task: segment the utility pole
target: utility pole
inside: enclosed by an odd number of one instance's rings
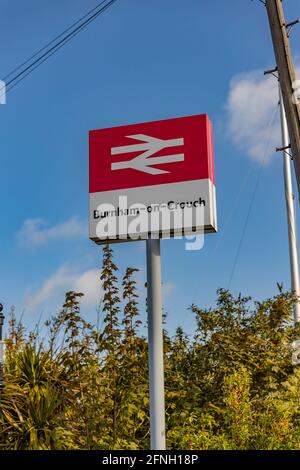
[[[160,239],[146,239],[147,259],[147,300],[148,322],[149,371],[150,397],[150,430],[151,450],[166,450],[165,425],[165,411],[164,386],[163,340],[162,319],[161,265],[160,246]]]
[[[286,117],[281,90],[279,85],[280,112],[281,114],[282,142],[283,161],[284,181],[286,205],[289,243],[291,278],[291,287],[296,296],[300,298],[300,292],[299,269],[298,259],[297,236],[295,216],[294,197],[292,188],[291,165],[290,166],[291,157],[288,150],[290,142]],[[295,324],[300,322],[300,300],[295,303],[294,310],[294,318]]]
[[[298,189],[298,194],[300,199],[300,108],[299,103],[294,102],[293,96],[295,91],[296,76],[289,43],[289,29],[299,21],[286,24],[283,7],[282,0],[265,0],[265,5],[267,10],[270,26],[275,56],[276,60],[286,117],[289,134]]]

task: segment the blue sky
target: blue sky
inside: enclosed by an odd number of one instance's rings
[[[88,133],[90,129],[204,113],[208,113],[214,125],[219,234],[206,236],[203,250],[196,252],[184,251],[184,241],[168,240],[162,242],[162,265],[164,288],[164,307],[168,315],[168,326],[171,332],[180,324],[190,333],[193,329],[193,316],[187,309],[193,302],[205,308],[213,305],[218,287],[228,287],[233,266],[257,177],[261,173],[247,229],[231,284],[232,291],[262,299],[276,293],[276,282],[283,282],[287,289],[290,284],[288,246],[283,188],[281,155],[272,153],[273,148],[281,144],[277,120],[270,138],[268,124],[276,107],[276,82],[263,77],[262,71],[273,67],[274,59],[265,9],[259,1],[241,0],[201,0],[119,0],[113,7],[16,87],[7,95],[7,104],[0,107],[0,129],[1,181],[0,185],[1,241],[0,298],[6,309],[15,304],[18,315],[25,308],[24,322],[33,326],[42,311],[44,317],[56,312],[63,300],[63,292],[70,288],[85,289],[87,294],[82,313],[89,319],[95,318],[96,298],[101,294],[97,278],[101,260],[99,248],[88,239]],[[93,0],[29,0],[23,2],[0,0],[0,77],[4,76],[99,2]],[[115,245],[116,261],[122,273],[128,265],[140,267],[139,287],[142,292],[145,278],[145,242]],[[286,2],[286,17],[292,20],[300,16],[299,0]],[[295,59],[298,60],[300,27],[294,29],[291,40]]]

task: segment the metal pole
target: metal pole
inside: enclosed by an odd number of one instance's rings
[[[147,299],[148,321],[149,369],[150,408],[150,428],[151,450],[165,450],[166,446],[165,437],[165,412],[164,387],[163,341],[162,318],[161,265],[160,250],[160,239],[150,239],[146,241],[147,253]]]
[[[280,84],[279,82],[280,111],[281,115],[282,141],[283,153],[283,161],[284,177],[285,193],[287,216],[288,229],[290,258],[291,278],[291,287],[295,294],[300,298],[299,264],[298,263],[297,235],[296,230],[295,216],[294,197],[292,188],[291,167],[290,163],[291,159],[288,149],[290,145],[289,135],[285,111]],[[300,322],[300,302],[296,302],[294,309],[294,317],[295,323]]]
[[[289,40],[289,26],[285,20],[284,7],[284,2],[281,0],[265,0],[265,4],[269,20],[273,45],[282,93],[282,97],[285,109],[288,128],[293,157],[293,161],[298,188],[299,198],[300,196],[300,104],[294,103],[292,99],[294,91],[293,85],[296,80],[296,77]]]

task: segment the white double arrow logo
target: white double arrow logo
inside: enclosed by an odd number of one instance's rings
[[[154,154],[165,148],[183,146],[184,144],[184,139],[182,138],[168,140],[164,140],[142,134],[132,135],[126,136],[127,138],[134,139],[143,143],[111,148],[111,155],[116,155],[140,151],[144,152],[130,160],[112,163],[111,168],[112,170],[133,169],[147,173],[152,175],[156,175],[165,173],[169,173],[169,171],[156,168],[152,165],[161,165],[171,163],[184,161],[184,153],[150,158]]]

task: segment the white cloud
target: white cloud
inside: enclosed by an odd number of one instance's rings
[[[35,311],[39,308],[43,306],[51,297],[58,293],[61,289],[62,288],[67,289],[67,287],[73,279],[71,275],[67,271],[67,269],[63,266],[45,281],[43,283],[41,287],[33,294],[28,294],[25,303],[26,308],[31,311]]]
[[[80,273],[75,272],[65,265],[61,267],[47,279],[43,283],[39,289],[33,293],[28,293],[25,300],[25,309],[33,313],[39,310],[50,309],[58,309],[61,307],[64,300],[64,295],[66,291],[71,290],[78,292],[82,292],[84,296],[81,300],[82,307],[87,308],[96,308],[100,301],[102,289],[99,279],[99,270],[95,269],[88,270]]]
[[[228,126],[230,135],[233,141],[242,151],[246,152],[249,156],[258,161],[268,161],[274,153],[275,148],[279,146],[281,141],[280,126],[278,114],[272,133],[270,129],[270,125],[278,100],[278,82],[273,76],[263,76],[263,70],[235,76],[231,81],[229,95],[227,104],[228,114]],[[268,141],[270,141],[269,148],[267,148]]]
[[[83,272],[80,276],[75,279],[73,283],[73,289],[77,292],[81,292],[85,294],[82,300],[82,304],[86,307],[90,307],[98,305],[100,301],[101,293],[101,287],[99,278],[100,274],[98,269],[94,269],[87,271]]]
[[[262,162],[269,162],[276,148],[281,146],[281,133],[279,115],[273,124],[273,130],[271,130],[271,123],[274,112],[279,99],[278,94],[278,82],[272,75],[264,76],[263,71],[259,70],[248,73],[236,75],[231,81],[229,95],[227,103],[228,119],[228,127],[229,133],[235,145],[255,160]],[[296,67],[296,75],[300,75],[300,66]]]
[[[17,234],[17,240],[22,244],[32,248],[36,248],[52,240],[65,240],[76,237],[87,236],[87,229],[85,224],[76,217],[71,217],[70,219],[60,224],[49,227],[47,222],[43,219],[39,218],[33,219],[28,219],[24,221],[23,225]]]

